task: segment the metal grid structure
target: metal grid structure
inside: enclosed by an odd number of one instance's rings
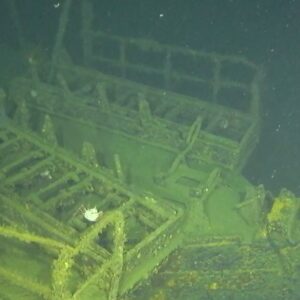
[[[86,166],[55,146],[51,148],[41,140],[12,126],[8,125],[0,131],[1,141],[0,150],[1,164],[1,235],[3,251],[9,251],[9,247],[14,247],[28,259],[28,269],[35,260],[29,253],[39,251],[42,261],[43,273],[42,280],[50,279],[47,284],[34,276],[24,276],[27,270],[22,268],[24,264],[6,265],[1,267],[1,275],[5,281],[5,286],[16,286],[32,293],[32,297],[39,295],[46,299],[79,299],[85,295],[102,294],[109,299],[115,299],[149,274],[156,265],[173,250],[180,240],[179,236],[172,235],[176,229],[182,212],[174,206],[162,201],[157,205],[158,199],[149,196],[141,197],[129,192],[116,181],[110,180],[99,171]],[[100,221],[90,224],[84,218],[80,209],[92,206],[103,211]],[[5,294],[5,290],[9,293],[10,288],[0,291]]]
[[[13,113],[14,125],[8,121],[0,128],[1,206],[0,220],[1,258],[5,262],[0,269],[0,279],[6,288],[0,291],[0,297],[11,299],[20,296],[30,299],[186,299],[262,298],[297,299],[300,260],[299,199],[284,189],[276,199],[271,198],[262,186],[254,187],[238,173],[246,163],[258,139],[259,127],[260,86],[262,79],[262,69],[242,57],[221,55],[165,45],[156,42],[108,35],[93,27],[92,0],[82,0],[82,36],[83,59],[81,67],[61,60],[62,47],[72,1],[67,0],[63,8],[48,74],[41,74],[31,62],[31,75],[16,79],[11,84],[9,98],[16,105]],[[102,212],[96,222],[90,222],[83,216],[86,210],[93,207]],[[1,93],[1,106],[6,96]]]

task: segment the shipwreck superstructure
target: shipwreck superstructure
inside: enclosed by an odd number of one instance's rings
[[[258,141],[260,129],[260,102],[263,73],[260,67],[242,57],[209,53],[105,33],[95,26],[93,10],[94,1],[83,1],[79,9],[82,14],[80,48],[81,57],[74,63],[65,38],[72,1],[66,0],[63,8],[51,59],[41,68],[32,61],[28,61],[30,73],[12,80],[8,91],[1,90],[0,101],[4,120],[0,126],[1,228],[1,297],[5,299],[112,299],[248,299],[295,299],[300,266],[299,243],[300,239],[299,198],[284,189],[275,199],[262,185],[254,186],[241,175],[241,171]]]

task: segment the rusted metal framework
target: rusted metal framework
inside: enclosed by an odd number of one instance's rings
[[[1,209],[0,218],[1,260],[0,279],[4,287],[0,292],[1,297],[5,299],[160,299],[222,299],[227,298],[260,299],[294,299],[299,278],[299,244],[300,238],[299,199],[285,189],[275,199],[261,186],[253,186],[240,173],[258,140],[260,125],[260,88],[263,73],[260,68],[245,58],[180,48],[151,41],[120,37],[102,32],[93,25],[92,1],[84,0],[82,4],[82,62],[75,65],[62,47],[72,1],[68,1],[63,10],[52,57],[47,68],[38,69],[34,63],[30,63],[30,74],[13,80],[8,95],[0,91],[0,108],[2,114],[8,101],[14,109],[8,120],[4,114],[0,129],[0,173]],[[97,213],[91,217],[88,213]]]

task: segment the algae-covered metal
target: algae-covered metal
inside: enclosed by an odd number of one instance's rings
[[[62,47],[71,1],[64,6],[48,75],[39,70],[30,61],[31,74],[12,80],[7,99],[2,92],[1,103],[10,102],[10,116],[0,128],[1,258],[0,277],[4,287],[0,293],[3,299],[149,299],[274,299],[296,299],[296,288],[299,283],[299,245],[300,239],[299,198],[284,189],[276,199],[261,185],[254,186],[240,174],[258,140],[260,127],[259,114],[262,78],[262,69],[243,57],[209,53],[162,44],[152,41],[120,37],[102,32],[92,26],[94,1],[82,1],[82,58],[78,64],[73,64]]]
[[[1,277],[5,282],[1,294],[7,298],[14,294],[9,290],[14,286],[18,288],[14,297],[18,297],[26,290],[30,295],[28,299],[80,299],[102,295],[103,299],[116,299],[117,294],[121,295],[143,278],[148,276],[152,269],[174,249],[181,239],[176,233],[182,213],[174,204],[148,196],[138,196],[129,191],[109,176],[94,168],[90,168],[53,144],[46,144],[40,139],[11,125],[8,125],[0,131],[1,143],[0,147],[1,163],[1,249],[6,255],[6,263],[1,265]],[[95,223],[88,223],[79,209],[83,205],[90,207],[96,207],[104,212]]]

